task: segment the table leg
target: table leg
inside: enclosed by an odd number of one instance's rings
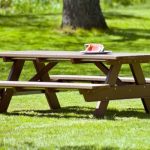
[[[44,75],[58,63],[56,62],[52,62],[48,63],[47,65],[44,65],[46,66],[42,68],[37,74],[32,77],[29,81],[37,81],[41,78],[40,77]]]
[[[51,109],[59,109],[60,107],[60,106],[56,93],[53,89],[46,89],[45,91],[45,95],[47,99],[49,106]],[[33,61],[35,68],[37,72],[37,73],[41,71],[45,66],[45,65],[44,63],[39,61],[40,60],[35,60],[37,61]],[[44,73],[43,75],[41,74],[40,78],[39,76],[40,81],[46,81],[50,82],[50,78],[48,73]]]
[[[109,72],[109,68],[101,62],[95,62],[95,64],[107,77],[107,75]],[[123,85],[124,84],[118,77],[116,82],[117,84],[118,85]]]
[[[109,71],[108,71],[105,83],[107,84],[114,85],[116,84],[117,80],[120,82],[122,82],[118,79],[118,75],[121,68],[121,64],[117,63],[119,64],[115,64],[111,65]],[[97,117],[102,117],[100,118],[104,117],[105,113],[106,113],[108,104],[109,104],[109,100],[105,101],[107,100],[99,102],[98,101],[96,108],[94,112],[94,115]]]
[[[140,64],[138,63],[132,63],[134,64],[130,64],[130,67],[134,78],[137,85],[143,84],[142,85],[146,83],[144,75]],[[141,98],[144,108],[146,112],[146,113],[150,113],[150,98]]]
[[[0,113],[8,112],[7,111],[9,105],[14,92],[13,89],[6,89],[8,88],[4,89],[2,93],[1,93],[0,108]],[[24,60],[15,60],[13,64],[11,70],[9,74],[8,80],[11,81],[15,81],[19,79],[22,69],[24,65]]]

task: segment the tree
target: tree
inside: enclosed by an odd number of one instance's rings
[[[87,29],[96,28],[106,29],[108,28],[101,10],[101,8],[99,4],[101,2],[98,0],[63,0],[63,12],[62,27],[67,26],[72,26],[70,27],[75,28],[79,27]]]
[[[0,8],[6,8],[10,7],[10,6],[12,2],[12,0],[0,0]]]

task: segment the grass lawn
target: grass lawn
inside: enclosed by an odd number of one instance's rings
[[[8,113],[0,114],[0,149],[45,149],[78,150],[96,149],[109,150],[124,149],[139,150],[150,149],[150,116],[144,113],[143,107],[140,100],[138,99],[126,101],[111,101],[105,119],[100,120],[93,117],[92,113],[95,107],[96,103],[89,103],[85,102],[82,96],[76,91],[64,92],[58,93],[58,97],[62,106],[62,110],[53,111],[49,109],[44,95],[16,96],[11,102]],[[103,8],[107,23],[110,28],[110,30],[106,32],[94,29],[88,31],[81,29],[74,31],[68,28],[62,30],[60,29],[61,19],[61,5],[53,11],[53,9],[48,12],[25,14],[16,13],[12,15],[8,14],[0,14],[0,51],[17,50],[75,50],[79,51],[83,49],[83,43],[99,42],[104,44],[106,49],[110,49],[114,52],[140,52],[145,53],[150,52],[150,5],[145,5],[115,8]],[[74,74],[97,75],[101,74],[95,66],[88,64],[85,69],[82,65],[75,66],[64,62],[53,68],[55,69],[49,73],[54,74]],[[25,66],[24,70],[21,76],[21,80],[25,80],[29,79],[29,75],[34,74],[35,70],[32,70],[32,65],[29,61]],[[7,65],[0,60],[0,79],[6,79],[8,75],[8,71],[11,65],[11,62]],[[150,64],[144,64],[143,67],[145,71],[145,76],[150,77]],[[122,76],[131,75],[127,66],[125,65],[122,69],[121,74]]]

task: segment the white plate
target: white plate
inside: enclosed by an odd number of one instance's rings
[[[112,51],[101,51],[103,52],[96,51],[98,52],[94,51],[96,52],[86,51],[80,51],[81,53],[86,54],[105,54],[112,53]]]

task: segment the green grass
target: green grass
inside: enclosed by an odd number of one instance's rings
[[[145,114],[142,108],[141,102],[136,100],[130,101],[121,101],[111,102],[106,116],[104,120],[95,119],[92,115],[93,110],[95,106],[95,103],[85,103],[82,96],[80,96],[78,92],[66,92],[57,94],[59,98],[63,108],[57,111],[53,111],[49,110],[44,96],[40,95],[18,97],[14,97],[10,106],[8,113],[1,115],[0,120],[1,124],[0,133],[0,143],[1,149],[58,149],[115,149],[148,149],[150,146],[149,139],[150,128],[149,115]]]
[[[150,146],[150,128],[150,119],[149,115],[145,114],[140,99],[125,101],[111,101],[105,119],[101,120],[94,118],[92,114],[95,107],[96,103],[89,103],[85,102],[82,96],[77,92],[71,91],[73,92],[64,92],[58,93],[58,97],[62,106],[62,110],[53,111],[49,109],[44,95],[39,95],[21,96],[13,97],[8,112],[0,115],[0,149],[48,149],[75,150],[79,149],[83,150],[92,149],[113,150],[120,149],[146,149],[148,150]],[[33,9],[32,13],[20,12],[22,10],[18,8],[17,12],[13,14],[1,12],[0,19],[0,51],[17,50],[71,50],[79,51],[83,49],[83,43],[99,42],[104,44],[106,49],[110,49],[114,52],[137,52],[145,53],[149,52],[150,44],[150,8],[147,4],[127,7],[109,8],[103,8],[104,14],[110,30],[106,32],[94,29],[89,31],[81,29],[74,31],[68,28],[62,30],[60,27],[61,23],[61,3],[60,7],[48,10],[51,6],[46,7],[39,12]],[[102,74],[94,65],[88,64],[85,69],[85,65],[72,65],[68,63],[62,62],[49,73],[54,74],[74,74],[97,75]],[[0,79],[7,79],[11,63],[4,63],[0,60]],[[31,62],[27,62],[21,76],[21,80],[27,80],[34,72]],[[142,64],[146,77],[150,77],[150,64]],[[124,76],[126,75],[130,76],[131,74],[127,65],[125,65],[120,74]]]

